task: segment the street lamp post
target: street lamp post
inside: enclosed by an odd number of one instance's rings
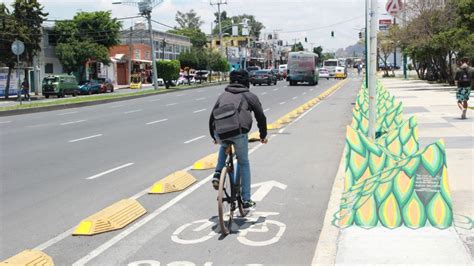
[[[368,88],[369,92],[369,133],[368,137],[375,140],[376,134],[376,108],[377,104],[376,85],[377,56],[377,0],[371,0],[370,9],[370,53],[369,76]]]
[[[157,76],[156,57],[155,47],[154,40],[154,36],[151,21],[151,15],[152,9],[164,0],[142,0],[137,2],[135,1],[124,1],[114,2],[111,4],[124,4],[129,5],[138,6],[140,14],[146,18],[147,18],[150,35],[150,40],[152,52],[152,60],[153,76],[152,74],[154,88],[157,90],[158,88]],[[132,56],[130,55],[130,61]]]

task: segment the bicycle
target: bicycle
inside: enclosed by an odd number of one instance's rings
[[[218,217],[222,235],[227,235],[230,233],[233,220],[234,213],[238,207],[241,217],[245,217],[248,213],[243,209],[243,201],[241,195],[241,179],[239,175],[234,181],[233,175],[234,177],[233,149],[234,143],[230,141],[223,141],[223,143],[227,145],[225,153],[227,154],[225,165],[221,173],[219,181],[218,195],[217,199],[218,203]],[[255,142],[260,140],[253,139],[249,139],[249,142]]]

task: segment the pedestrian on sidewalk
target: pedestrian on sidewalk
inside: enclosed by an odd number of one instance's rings
[[[469,58],[461,58],[461,65],[456,72],[455,76],[455,80],[457,84],[457,90],[456,94],[457,102],[458,106],[462,112],[461,119],[466,119],[466,115],[468,106],[468,102],[471,90],[473,76],[473,69],[469,65]]]
[[[22,92],[24,95],[25,102],[26,100],[30,101],[29,86],[29,85],[26,79],[22,82],[21,86]],[[20,96],[21,98],[21,95]]]

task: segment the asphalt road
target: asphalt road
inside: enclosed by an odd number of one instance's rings
[[[190,261],[197,264],[212,263],[216,265],[234,263],[307,263],[311,261],[326,208],[331,186],[343,149],[344,126],[349,123],[351,109],[360,81],[351,79],[346,85],[280,134],[276,134],[268,145],[257,147],[250,157],[254,184],[265,182],[252,190],[261,190],[258,195],[267,195],[259,201],[254,224],[251,220],[240,220],[242,235],[231,235],[222,240],[214,233],[216,209],[215,194],[206,179],[213,171],[191,171],[201,183],[181,193],[149,196],[141,193],[155,182],[173,172],[191,166],[197,159],[216,151],[217,147],[211,144],[207,126],[209,113],[223,86],[196,89],[107,104],[64,110],[4,117],[0,121],[0,167],[1,171],[0,218],[0,261],[27,248],[40,248],[53,258],[57,265],[69,265],[73,263],[106,264],[126,264],[144,260],[151,260],[165,264],[175,261]],[[123,230],[88,237],[70,237],[70,230],[83,219],[117,201],[135,195],[149,213],[136,223],[144,223],[139,227],[128,226]],[[269,123],[316,96],[337,82],[322,80],[318,86],[305,86],[289,87],[285,81],[275,86],[257,86],[250,89],[261,99]]]

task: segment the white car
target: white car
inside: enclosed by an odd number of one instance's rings
[[[320,68],[319,71],[319,77],[321,78],[325,78],[329,79],[330,77],[329,71],[325,68]]]
[[[164,86],[165,84],[164,80],[162,78],[158,78],[157,80],[158,86]]]

